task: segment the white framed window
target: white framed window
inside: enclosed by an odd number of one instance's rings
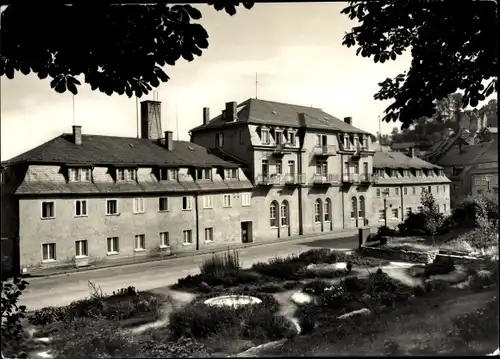
[[[268,129],[262,129],[261,132],[261,140],[263,144],[270,144],[270,133]]]
[[[78,181],[78,169],[76,168],[69,168],[68,171],[69,179],[71,182],[75,182]]]
[[[196,172],[196,179],[199,180],[210,180],[211,178],[211,170],[209,169],[197,169]]]
[[[168,197],[159,197],[158,206],[159,204],[158,210],[161,212],[165,211],[169,211],[169,201]]]
[[[119,181],[125,181],[125,169],[119,168],[117,168],[116,171],[116,180]]]
[[[80,180],[82,181],[86,181],[87,182],[91,180],[91,169],[89,168],[84,168],[82,169],[81,170]]]
[[[415,195],[416,195],[416,187],[412,187],[412,194]]]
[[[134,236],[134,251],[142,251],[146,249],[145,236],[144,234],[139,234]]]
[[[379,197],[381,196],[381,192],[380,189],[377,188],[376,191],[376,196]]]
[[[399,188],[396,187],[395,190],[395,195],[398,196],[399,196]]]
[[[202,198],[202,204],[204,209],[209,209],[213,208],[213,196],[211,195],[204,195]]]
[[[275,131],[275,141],[276,145],[280,146],[283,142],[283,132],[281,131]]]
[[[404,195],[407,195],[408,194],[408,190],[407,187],[404,187],[403,190]]]
[[[242,193],[242,206],[250,206],[251,194],[249,193]]]
[[[41,218],[44,219],[51,219],[55,218],[55,202],[51,201],[43,201],[41,204]]]
[[[397,208],[396,209],[392,209],[391,211],[392,217],[392,219],[398,219],[399,217],[399,212]]]
[[[278,217],[277,219],[278,206],[277,202],[272,202],[270,206],[270,227],[274,227],[272,228],[278,227]]]
[[[328,170],[327,161],[321,160],[323,161],[316,161],[316,174],[324,176],[327,175]]]
[[[315,137],[315,146],[317,147],[321,147],[322,143],[322,136],[318,134]]]
[[[80,217],[87,216],[87,201],[85,200],[76,200],[75,203],[75,215],[76,217]]]
[[[295,146],[296,142],[295,132],[289,132],[288,134],[289,138],[288,141],[290,145]]]
[[[229,194],[224,194],[223,197],[223,206],[226,207],[231,207],[232,205],[231,199],[231,195]]]
[[[385,212],[382,208],[382,210],[379,210],[378,213],[378,220],[380,221],[384,221],[385,219]]]
[[[357,201],[356,197],[352,197],[351,200],[351,219],[355,219],[358,216]]]
[[[160,239],[160,248],[165,248],[170,247],[169,234],[169,232],[161,232],[159,233]]]
[[[177,180],[177,173],[178,175],[177,169],[172,168],[168,168],[170,169],[167,169],[167,180]]]
[[[88,244],[87,240],[78,240],[76,241],[75,242],[75,256],[76,258],[80,258],[87,257],[88,255]]]
[[[192,243],[192,230],[184,230],[183,233],[183,244],[186,245],[191,245]]]
[[[119,237],[108,237],[107,240],[107,255],[110,255],[119,253]]]
[[[69,181],[72,182],[85,181],[87,182],[91,180],[91,169],[89,168],[69,168],[68,171]]]
[[[106,214],[109,215],[117,215],[118,213],[118,203],[116,199],[108,199],[110,200],[106,200]]]
[[[331,203],[329,199],[326,199],[323,205],[323,213],[324,221],[326,222],[330,222],[331,220]]]
[[[213,228],[205,228],[205,242],[213,242]]]
[[[51,262],[56,261],[56,244],[54,243],[45,243],[43,244],[42,245],[42,262]]]
[[[225,172],[225,179],[238,179],[238,172],[239,172],[237,168],[232,168],[234,169],[226,169]]]
[[[276,174],[282,174],[282,160],[276,160]]]
[[[289,205],[287,201],[283,201],[281,205],[280,212],[281,227],[282,226],[287,226],[289,225],[288,221],[289,209]]]
[[[317,199],[314,204],[314,213],[315,223],[320,223],[321,221],[321,216],[322,204],[320,199]]]
[[[127,170],[127,180],[130,181],[135,181],[137,176],[136,175],[136,169],[130,168],[128,169]]]
[[[182,199],[182,210],[191,210],[192,208],[191,197],[183,196]]]
[[[135,214],[142,213],[146,212],[145,211],[145,203],[144,198],[134,198],[133,201],[133,210]]]

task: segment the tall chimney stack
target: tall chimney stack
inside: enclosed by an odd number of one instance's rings
[[[74,125],[73,127],[72,125],[73,133],[73,140],[76,145],[82,145],[82,126],[78,126]]]
[[[236,121],[237,117],[237,102],[233,101],[234,102],[227,102],[225,106],[225,111],[226,121],[228,122],[232,122]]]
[[[174,150],[173,149],[173,131],[166,131],[164,132],[165,140],[165,148],[170,151]]]
[[[141,139],[152,139],[156,140],[160,139],[163,133],[162,131],[161,118],[161,102],[157,101],[146,100],[141,102]]]
[[[344,117],[344,122],[350,125],[352,125],[352,117]]]
[[[204,107],[203,110],[203,124],[206,125],[209,123],[210,119],[209,109],[208,107]]]

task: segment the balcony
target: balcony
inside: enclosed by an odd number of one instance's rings
[[[261,174],[257,176],[257,185],[262,186],[269,186],[278,185],[282,184],[283,180],[283,175],[277,174]]]
[[[363,183],[367,183],[371,178],[370,174],[362,174],[353,173],[349,174],[343,174],[342,177],[342,182],[345,183],[351,183],[356,184]]]
[[[283,155],[291,153],[291,150],[287,148],[286,148],[284,144],[277,144],[272,153],[275,156],[283,156]]]
[[[362,173],[364,174],[360,174],[359,177],[361,183],[371,183],[373,179],[374,176],[370,173]]]
[[[318,146],[314,147],[314,154],[317,156],[335,156],[337,152],[337,149],[335,145],[321,145],[323,146]]]
[[[337,174],[315,174],[313,177],[313,184],[316,185],[327,185],[327,186],[340,183],[340,176]]]
[[[290,186],[305,184],[305,175],[303,174],[286,174],[285,177],[285,185]]]

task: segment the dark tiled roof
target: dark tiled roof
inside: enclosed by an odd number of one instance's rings
[[[416,157],[411,158],[400,152],[392,151],[377,151],[374,155],[373,163],[373,167],[378,168],[391,168],[395,169],[399,168],[404,169],[408,169],[412,168],[419,169],[431,169],[435,168],[438,169],[442,167],[437,166]]]
[[[439,159],[437,163],[441,166],[458,166],[471,165],[479,161],[479,158],[484,154],[488,153],[492,154],[491,150],[497,152],[497,144],[493,141],[491,142],[483,143],[475,145],[463,146],[461,152],[459,146],[452,147],[445,153],[443,157]],[[482,160],[480,162],[488,162]],[[498,158],[496,153],[496,160]]]
[[[173,150],[169,151],[158,141],[136,138],[94,135],[82,135],[82,145],[77,145],[73,143],[71,134],[63,134],[35,148],[9,160],[5,164],[26,163],[42,163],[82,165],[122,165],[153,166],[157,165],[170,166],[206,166],[241,167],[241,164],[231,161],[226,161],[208,152],[206,148],[186,141],[174,141]]]
[[[214,118],[206,125],[201,125],[192,129],[191,132],[201,131],[207,129],[212,129],[244,123],[281,126],[286,127],[303,127],[311,129],[330,130],[351,133],[360,133],[367,134],[369,133],[350,125],[339,119],[329,114],[324,112],[320,109],[304,106],[275,102],[257,99],[249,99],[238,105],[238,118],[236,122],[225,122],[221,115]]]

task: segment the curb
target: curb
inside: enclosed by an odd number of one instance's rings
[[[317,233],[305,236],[285,237],[287,238],[268,241],[249,243],[239,243],[238,245],[219,247],[207,250],[192,252],[181,253],[163,257],[158,256],[152,257],[147,257],[136,262],[132,262],[126,261],[114,263],[107,263],[102,265],[79,268],[69,268],[57,270],[56,268],[52,271],[45,272],[41,271],[31,274],[21,275],[25,279],[38,279],[68,275],[76,273],[98,271],[112,268],[129,266],[130,267],[172,260],[218,253],[230,250],[243,249],[261,246],[280,244],[287,242],[293,244],[298,244],[305,243],[325,237],[325,239],[338,239],[356,235],[358,229],[344,229],[325,233]]]

